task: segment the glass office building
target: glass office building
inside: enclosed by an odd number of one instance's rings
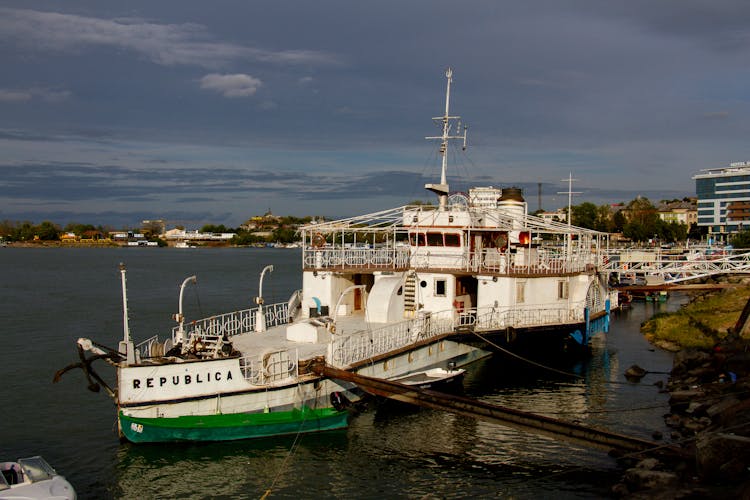
[[[709,234],[713,234],[722,239],[722,235],[733,233],[746,229],[750,229],[750,162],[736,162],[725,168],[709,169],[702,170],[693,177],[696,183],[698,225],[708,228]]]

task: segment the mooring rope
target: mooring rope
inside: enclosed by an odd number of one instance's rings
[[[540,368],[569,377],[585,380],[585,377],[582,375],[557,369],[537,362],[506,349],[488,339],[475,331],[474,330],[473,334],[486,343],[498,350],[506,354],[519,360]],[[608,380],[606,378],[603,383],[618,385],[632,385],[632,382]],[[667,374],[667,372],[658,372],[646,371],[646,373],[661,374]]]
[[[302,430],[307,419],[308,413],[305,409],[305,399],[302,402],[302,408],[303,418],[301,423],[290,448],[274,478],[271,484],[261,497],[261,500],[265,500],[272,492],[279,478],[284,474],[287,467],[287,463],[296,452],[299,446],[302,434]],[[318,399],[317,395],[314,400],[314,406],[311,408],[313,411],[317,409]]]

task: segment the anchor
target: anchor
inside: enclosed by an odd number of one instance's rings
[[[91,365],[95,361],[99,359],[108,359],[110,360],[121,359],[121,355],[114,351],[95,354],[87,358],[82,345],[76,345],[81,362],[73,363],[57,371],[53,378],[53,383],[57,383],[65,373],[76,368],[80,368],[84,373],[88,382],[88,389],[93,392],[99,392],[102,386],[105,390],[113,399],[116,399],[115,392],[109,386],[93,369]]]

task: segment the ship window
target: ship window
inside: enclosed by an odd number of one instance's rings
[[[443,237],[442,233],[433,233],[431,232],[426,234],[427,240],[427,245],[430,246],[443,246]]]
[[[427,282],[423,280],[421,281],[420,282],[420,287],[425,288],[426,288],[427,284]]]
[[[558,299],[567,299],[568,297],[568,282],[566,281],[558,281]]]
[[[439,280],[435,280],[435,296],[440,296],[444,297],[446,294],[446,280],[442,279],[437,279]]]
[[[424,233],[410,233],[409,237],[411,246],[425,246],[425,237]]]
[[[460,245],[460,236],[457,234],[453,234],[447,233],[443,236],[445,236],[445,246],[452,247],[459,247]]]
[[[524,303],[525,301],[525,286],[526,282],[524,281],[517,281],[516,284],[516,303]]]
[[[397,291],[397,294],[398,296],[402,295],[403,291],[403,287],[399,287]]]

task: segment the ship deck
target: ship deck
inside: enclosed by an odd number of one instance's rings
[[[300,360],[308,359],[318,356],[326,356],[328,342],[303,342],[288,340],[286,335],[287,329],[291,324],[271,327],[264,332],[253,332],[236,335],[231,337],[234,348],[246,356],[251,355],[262,355],[266,353],[284,350],[292,350],[296,349]],[[363,312],[359,311],[354,314],[335,319],[336,332],[334,335],[342,337],[354,333],[367,330],[371,328],[381,328],[388,325],[384,323],[368,323]]]

